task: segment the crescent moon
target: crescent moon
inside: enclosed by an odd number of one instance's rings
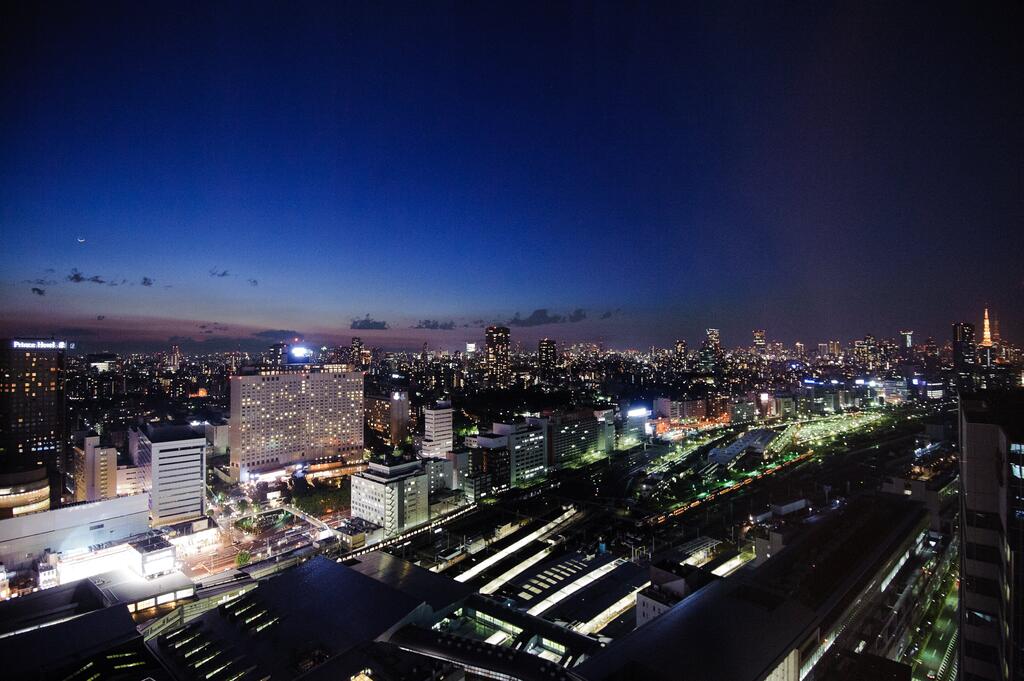
[[[85,243],[86,241],[86,239],[82,237],[78,237],[77,240],[78,243]]]

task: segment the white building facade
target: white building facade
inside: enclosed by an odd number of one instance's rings
[[[453,412],[450,402],[439,402],[431,407],[424,408],[423,412],[424,418],[424,437],[422,445],[422,452],[424,456],[435,457],[443,457],[453,450],[454,441],[453,430]]]
[[[350,455],[361,456],[363,448],[363,374],[344,365],[284,365],[263,367],[251,374],[231,376],[230,417],[230,464],[233,475],[244,483],[255,473],[291,465]]]
[[[384,538],[391,537],[429,521],[428,476],[418,460],[394,465],[371,462],[367,471],[352,476],[351,505],[351,515],[382,527]]]
[[[149,470],[151,523],[154,527],[200,518],[205,512],[205,478],[207,443],[205,434],[188,426],[166,426],[160,427],[146,426],[130,435],[131,446],[138,448],[132,457]]]

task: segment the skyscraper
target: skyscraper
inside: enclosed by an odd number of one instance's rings
[[[66,485],[64,477],[66,428],[65,405],[65,374],[67,341],[52,339],[12,339],[0,341],[0,470],[19,471],[45,468],[50,482],[50,502],[52,507],[59,505],[62,492]]]
[[[701,370],[705,372],[713,372],[718,366],[722,354],[721,350],[719,329],[709,328],[706,331],[706,337],[702,344],[700,355]]]
[[[180,346],[175,344],[171,346],[171,351],[167,363],[168,369],[175,372],[179,370],[182,360],[182,356]]]
[[[962,390],[968,390],[973,387],[974,375],[976,368],[975,328],[972,324],[965,322],[953,324],[953,352],[954,368],[957,386]]]
[[[901,347],[904,349],[909,349],[913,347],[913,330],[902,330],[899,332],[902,339]]]
[[[765,354],[767,348],[766,339],[766,334],[764,330],[753,330],[753,349],[759,354]]]
[[[555,341],[545,337],[538,342],[538,363],[541,375],[544,378],[549,379],[554,375],[557,362],[557,345]]]
[[[485,369],[486,381],[489,386],[495,388],[508,388],[511,382],[509,350],[510,346],[510,331],[507,327],[499,326],[490,326],[486,328],[485,347]]]
[[[675,349],[673,361],[674,369],[678,372],[685,371],[688,367],[687,357],[688,353],[687,342],[681,339],[675,342]]]
[[[1022,596],[1024,592],[1024,390],[1005,393],[980,393],[962,396],[960,407],[960,521],[961,557],[960,622],[960,675],[964,679],[991,681],[1019,679],[1023,668],[1024,634]]]
[[[993,343],[992,338],[992,334],[990,325],[989,312],[988,308],[986,307],[983,314],[983,337],[980,346],[986,348],[991,347]]]

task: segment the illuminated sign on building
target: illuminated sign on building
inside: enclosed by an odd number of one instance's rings
[[[65,341],[49,340],[13,340],[11,347],[14,349],[39,350],[63,350],[69,348],[73,349],[75,344],[69,344]]]

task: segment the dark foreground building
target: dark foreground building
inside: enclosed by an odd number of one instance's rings
[[[962,681],[998,681],[1021,678],[1024,671],[1023,607],[1020,600],[1024,590],[1024,460],[1024,391],[981,393],[962,396],[960,408],[961,479],[961,518],[960,671]]]

